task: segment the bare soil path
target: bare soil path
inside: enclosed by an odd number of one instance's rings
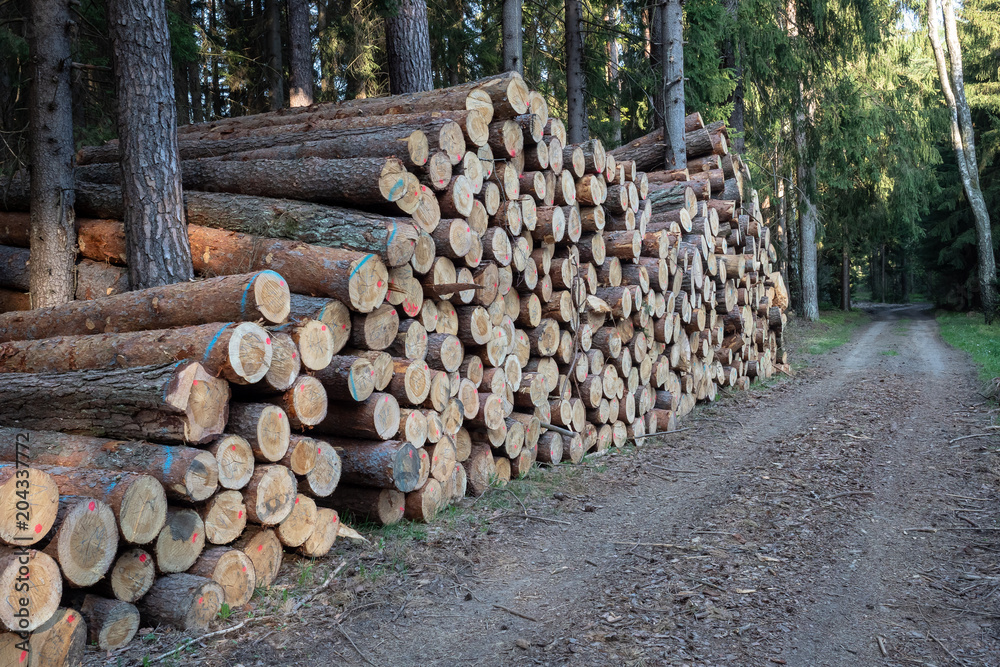
[[[1000,665],[1000,435],[951,441],[966,434],[989,433],[991,403],[980,396],[971,363],[940,340],[931,312],[914,308],[881,308],[850,342],[792,378],[697,411],[685,421],[686,430],[577,468],[538,474],[530,497],[499,491],[417,536],[393,536],[380,545],[340,547],[348,575],[279,625],[262,623],[243,635],[220,637],[174,664],[235,665],[649,665]],[[156,640],[169,647],[178,637]]]

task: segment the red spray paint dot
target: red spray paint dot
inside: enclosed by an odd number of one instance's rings
[[[265,341],[266,344],[269,345],[271,344],[271,340],[268,336]]]
[[[192,384],[194,385],[192,386],[197,386],[198,382],[197,380],[194,380]]]
[[[245,566],[243,566],[242,571],[245,573],[247,571],[247,567]]]
[[[147,558],[146,554],[142,554],[139,556],[140,562],[145,563],[145,562]]]
[[[41,524],[37,524],[35,527],[35,533],[38,534],[42,532],[43,528]]]
[[[295,502],[296,505],[299,504],[299,498],[297,498],[296,497]]]
[[[192,538],[192,543],[196,543],[199,533],[195,532]]]
[[[258,546],[258,552],[261,552],[263,548],[263,544],[262,544]]]
[[[93,501],[91,501],[88,506],[89,511],[95,511],[96,507],[96,503]]]
[[[278,283],[282,286],[286,285],[284,284],[286,283],[282,280]]]
[[[20,657],[19,662],[23,662],[27,659],[28,655],[28,651],[22,651]]]
[[[234,445],[231,446],[232,451],[236,451],[236,446]]]
[[[200,596],[198,604],[203,604],[204,598]]]
[[[297,353],[293,351],[292,354],[292,358],[295,359],[297,355]]]
[[[75,616],[71,615],[66,618],[67,622],[70,623],[74,622],[75,618]]]
[[[321,454],[321,449],[319,448],[317,448],[317,454]]]
[[[242,519],[243,515],[243,511],[242,510],[238,512],[238,519]]]

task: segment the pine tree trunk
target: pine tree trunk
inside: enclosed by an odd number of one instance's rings
[[[567,135],[569,144],[578,144],[584,142],[588,137],[587,117],[585,92],[586,83],[583,67],[582,5],[581,0],[565,0],[566,70],[567,92]]]
[[[71,67],[70,34],[73,22],[70,17],[70,3],[65,0],[32,0],[29,26],[32,69],[30,109],[31,175],[31,236],[30,289],[34,307],[54,306],[74,299],[75,252],[72,100],[70,82]]]
[[[270,111],[274,111],[284,107],[284,85],[281,38],[280,11],[279,0],[264,0],[265,4],[266,18],[268,69],[267,75],[269,86]]]
[[[400,0],[397,5],[396,14],[386,17],[386,41],[390,90],[392,95],[432,90],[433,86],[429,31],[427,13],[427,5],[425,0]]]
[[[841,309],[844,311],[850,311],[851,307],[850,286],[850,260],[849,243],[845,240],[843,245],[842,254],[841,289],[842,289],[841,302]]]
[[[290,107],[310,106],[313,102],[313,73],[311,47],[310,15],[310,3],[306,0],[287,0],[287,4],[290,50],[290,68],[291,80],[289,89]]]
[[[802,289],[802,316],[812,322],[819,319],[818,300],[816,231],[818,226],[818,211],[813,199],[815,192],[815,166],[809,166],[810,157],[807,142],[807,127],[812,125],[814,102],[806,100],[802,84],[800,82],[798,97],[799,108],[796,113],[794,135],[797,154],[797,175],[799,210],[799,233]]]
[[[622,141],[621,112],[620,106],[621,88],[621,83],[619,79],[619,70],[620,48],[617,38],[613,36],[608,42],[608,55],[609,61],[608,76],[613,92],[613,99],[609,110],[609,114],[612,126],[612,134],[611,138],[612,144],[616,147],[621,145]],[[620,9],[617,5],[608,13],[608,19],[615,22],[620,16]]]
[[[661,33],[663,41],[663,52],[661,56],[663,71],[664,124],[667,141],[665,163],[667,170],[685,169],[687,165],[687,152],[685,139],[684,122],[685,112],[683,52],[683,13],[682,0],[666,0],[662,12],[664,23]]]
[[[193,274],[184,218],[176,133],[176,110],[173,101],[169,39],[164,1],[112,0],[108,8],[108,24],[112,42],[118,109],[118,127],[122,153],[123,190],[129,275],[132,288],[142,288],[190,280]]]
[[[502,13],[503,27],[503,53],[504,71],[515,71],[524,75],[523,58],[522,0],[504,0]]]

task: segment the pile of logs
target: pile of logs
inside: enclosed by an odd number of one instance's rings
[[[224,603],[235,609],[277,576],[285,550],[313,558],[326,554],[341,531],[340,513],[384,524],[430,520],[449,503],[526,474],[538,462],[553,465],[676,427],[676,420],[722,387],[746,388],[752,378],[768,377],[780,360],[783,288],[770,267],[775,255],[739,157],[728,153],[725,129],[688,118],[688,171],[653,171],[664,150],[655,134],[608,153],[598,139],[569,146],[561,120],[549,116],[545,99],[512,73],[446,89],[288,110],[181,127],[178,134],[189,236],[198,281],[128,292],[118,149],[114,143],[79,151],[76,200],[80,261],[78,300],[64,306],[31,310],[25,281],[28,243],[27,178],[15,177],[0,204],[0,459],[0,498],[14,508],[22,476],[30,477],[30,520],[0,512],[0,566],[12,591],[19,563],[13,547],[28,547],[32,585],[25,626],[16,607],[0,607],[0,624],[12,632],[33,631],[31,645],[71,662],[85,639],[109,650],[127,643],[141,624],[203,628]],[[18,637],[0,637],[0,656],[16,655]]]

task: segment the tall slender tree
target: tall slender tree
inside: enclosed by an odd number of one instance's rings
[[[936,0],[928,0],[927,5],[929,38],[933,49],[942,91],[949,111],[951,141],[956,154],[957,162],[964,191],[973,211],[977,235],[978,279],[984,315],[987,323],[992,323],[996,314],[996,269],[989,214],[980,184],[974,130],[964,88],[964,75],[961,46],[958,38],[954,8],[951,0],[944,0],[944,29],[947,46],[947,54],[941,39],[941,8]]]
[[[516,71],[523,75],[524,71],[523,60],[523,33],[522,10],[523,0],[503,0],[502,14],[503,28],[503,66],[505,71]]]
[[[184,215],[176,132],[176,121],[169,37],[164,0],[109,0],[108,21],[113,50],[113,65],[118,103],[118,129],[120,144],[127,262],[131,287],[137,289],[190,280],[193,275],[191,258]]]
[[[71,36],[73,23],[70,12],[70,0],[32,0],[30,4],[30,54],[31,64],[30,115],[31,199],[29,283],[33,307],[58,306],[74,298],[75,234],[73,159],[73,118],[71,88]]]
[[[567,121],[567,136],[569,143],[573,144],[585,141],[589,137],[585,92],[586,85],[583,62],[582,5],[581,0],[565,0],[565,37],[566,59]]]
[[[266,17],[267,70],[270,110],[280,110],[284,105],[284,78],[282,58],[281,19],[279,0],[264,0]]]
[[[289,63],[290,67],[291,81],[289,88],[289,103],[291,107],[310,106],[313,102],[313,62],[311,50],[311,37],[309,11],[310,7],[309,0],[287,0],[287,12],[289,32],[290,52]]]
[[[433,89],[433,72],[431,60],[430,40],[426,0],[399,0],[394,13],[386,17],[386,41],[390,90],[391,94],[426,91]]]
[[[662,97],[664,101],[664,135],[666,140],[665,165],[667,169],[683,169],[687,168],[686,146],[684,132],[685,103],[684,80],[683,0],[664,0],[660,15],[663,22],[661,32]]]

